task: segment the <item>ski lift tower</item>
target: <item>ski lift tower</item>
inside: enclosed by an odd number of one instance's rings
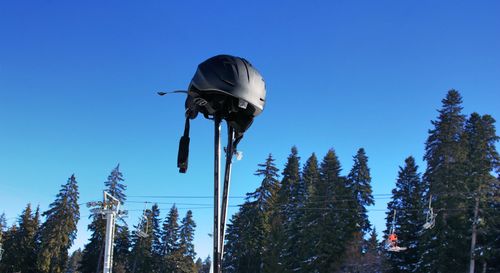
[[[222,262],[228,202],[228,198],[233,155],[237,154],[236,148],[244,133],[251,125],[255,116],[259,115],[264,110],[266,92],[264,80],[259,72],[246,60],[242,58],[228,55],[219,55],[208,59],[199,65],[187,91],[157,92],[161,96],[170,93],[187,93],[185,104],[185,124],[184,133],[180,140],[177,165],[180,173],[186,173],[188,165],[190,120],[195,118],[200,112],[206,118],[214,121],[214,200],[213,257],[213,273],[220,273]],[[222,120],[226,120],[228,137],[225,153],[226,158],[223,184],[222,205],[220,207],[220,166],[221,142],[220,137]]]
[[[115,228],[115,222],[119,212],[120,201],[110,194],[105,191],[103,193],[103,208],[100,213],[103,214],[103,218],[106,219],[105,247],[103,273],[112,273],[113,257],[113,248]]]

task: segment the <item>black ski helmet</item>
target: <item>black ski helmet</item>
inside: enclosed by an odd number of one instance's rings
[[[188,97],[186,101],[186,108],[191,108],[193,111],[193,102],[197,111],[203,113],[206,117],[210,116],[225,119],[237,132],[242,133],[248,129],[253,121],[253,118],[261,113],[264,109],[266,92],[264,79],[258,71],[246,60],[242,58],[228,55],[217,55],[199,64],[196,72],[192,79],[188,89]]]
[[[218,55],[204,61],[199,65],[195,74],[189,85],[187,98],[185,103],[186,111],[186,119],[184,133],[180,140],[177,164],[181,173],[185,173],[188,167],[190,119],[195,119],[197,115],[200,111],[206,118],[218,120],[226,120],[230,128],[230,132],[234,132],[234,141],[230,151],[236,151],[236,146],[242,138],[244,133],[251,125],[255,116],[259,115],[264,109],[266,92],[264,80],[259,72],[246,60],[242,58],[228,55]]]

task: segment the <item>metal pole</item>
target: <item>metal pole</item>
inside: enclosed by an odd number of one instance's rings
[[[219,263],[222,264],[222,262],[224,251],[225,229],[226,220],[227,217],[228,199],[230,184],[232,164],[232,158],[234,153],[233,149],[234,133],[234,128],[228,125],[228,139],[226,152],[226,156],[225,173],[223,186],[222,207],[220,229],[220,244],[219,249],[220,259]]]
[[[104,268],[103,272],[106,273],[111,273],[112,271],[112,261],[113,239],[113,235],[114,217],[114,213],[111,209],[107,209],[105,213],[106,213],[106,230],[105,245],[104,264]]]
[[[103,213],[105,214],[106,222],[105,246],[104,251],[104,260],[103,273],[112,273],[113,257],[114,233],[115,229],[115,217],[118,215],[120,206],[120,201],[105,191],[104,190],[103,209]]]
[[[220,168],[220,139],[221,123],[221,119],[216,117],[214,121],[215,125],[214,136],[214,220],[213,243],[213,273],[220,273],[221,267],[219,263],[220,259],[219,250],[219,231],[220,225],[219,214],[220,210],[219,199],[220,176],[219,178]]]

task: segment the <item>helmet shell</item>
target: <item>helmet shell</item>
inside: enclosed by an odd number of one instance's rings
[[[260,114],[264,110],[266,92],[264,79],[258,71],[246,60],[242,58],[228,55],[217,55],[199,64],[196,72],[189,86],[189,94],[194,97],[203,97],[208,94],[213,94],[228,95],[240,100],[242,100],[252,105],[250,113],[246,112],[254,117]]]

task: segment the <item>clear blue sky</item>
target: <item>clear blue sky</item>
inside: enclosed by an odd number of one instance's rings
[[[240,196],[256,188],[261,180],[253,176],[258,163],[263,162],[269,152],[274,154],[281,169],[292,145],[297,145],[303,162],[313,151],[322,157],[330,147],[335,149],[347,174],[352,164],[352,157],[358,148],[365,147],[369,158],[375,194],[388,194],[393,187],[399,166],[408,155],[415,156],[424,170],[422,156],[427,133],[447,90],[457,88],[464,97],[464,113],[476,111],[500,118],[500,1],[152,1],[0,1],[0,212],[5,212],[11,223],[29,201],[45,210],[68,177],[75,172],[80,188],[82,202],[101,199],[104,180],[115,165],[120,162],[128,187],[127,195],[210,195],[212,191],[212,123],[200,117],[192,123],[190,168],[186,175],[177,174],[176,159],[178,140],[183,128],[183,96],[157,97],[155,91],[186,88],[199,62],[216,54],[225,53],[246,57],[259,69],[266,79],[268,92],[266,110],[256,119],[240,146],[245,158],[235,164],[231,195]],[[193,209],[197,225],[196,250],[201,257],[210,253],[211,209]],[[88,210],[83,206],[76,247],[82,247],[89,235],[86,230]],[[379,231],[383,230],[385,212],[372,210],[369,217]],[[145,204],[126,203],[132,214],[126,221],[133,225]],[[210,199],[159,199],[163,202],[212,204]],[[385,209],[387,200],[378,199],[373,209]],[[128,198],[132,201],[156,201],[150,198]],[[163,218],[170,204],[161,204]],[[240,204],[242,199],[231,199],[230,205]],[[195,206],[178,204],[182,209]]]

